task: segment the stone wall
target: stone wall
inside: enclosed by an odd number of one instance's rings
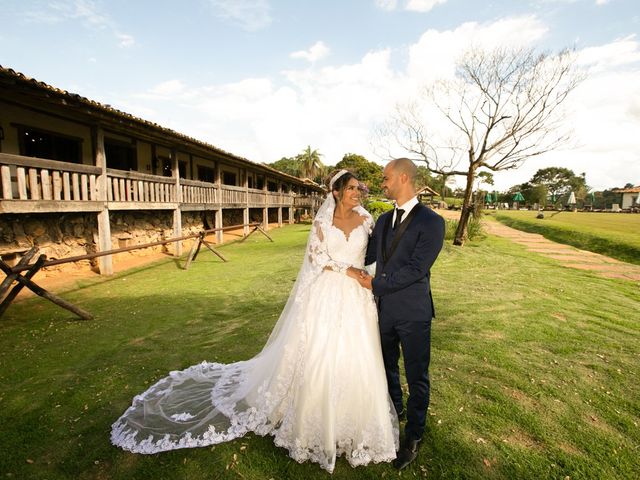
[[[4,215],[0,216],[0,252],[7,263],[14,265],[20,257],[20,252],[37,245],[40,254],[45,254],[48,259],[59,259],[89,254],[97,252],[97,217],[95,213],[50,213],[52,214]],[[112,212],[110,214],[112,248],[115,249],[159,241],[173,236],[173,213],[169,211],[139,212]],[[182,212],[183,236],[198,232],[204,228],[202,212]],[[147,256],[163,252],[173,252],[173,244],[156,246],[119,254],[114,256],[114,264],[128,256]],[[97,269],[97,258],[48,268],[61,271],[80,268]],[[186,241],[184,247],[190,244]]]
[[[0,253],[9,265],[15,265],[23,252],[36,245],[39,250],[38,254],[45,254],[49,260],[80,256],[97,252],[98,239],[97,222],[97,213],[44,213],[40,214],[0,214]],[[115,249],[156,242],[173,236],[173,211],[110,211],[111,235],[111,248]],[[182,212],[182,234],[186,236],[207,229],[215,228],[214,212]],[[174,244],[167,244],[121,253],[113,256],[113,261],[115,265],[133,256],[138,257],[174,252]],[[67,271],[77,269],[91,269],[98,272],[98,260],[94,259],[48,267],[49,271]],[[243,221],[243,209],[223,209],[223,225],[241,225]],[[262,209],[249,209],[250,222],[262,222]],[[277,223],[277,208],[269,208],[269,223]],[[183,241],[183,251],[191,246],[193,240]],[[288,208],[283,210],[284,220],[288,215]]]

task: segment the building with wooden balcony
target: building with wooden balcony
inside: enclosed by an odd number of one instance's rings
[[[318,185],[222,150],[214,146],[75,94],[60,90],[0,66],[0,254],[17,254],[34,244],[49,256],[58,257],[101,251],[171,237],[177,237],[203,229],[261,221],[265,227],[293,222],[298,210],[311,211],[318,205],[323,192]],[[112,274],[112,257],[104,256],[97,265],[101,273]],[[175,254],[181,254],[181,243],[176,243]],[[217,240],[222,242],[222,232],[217,232]]]

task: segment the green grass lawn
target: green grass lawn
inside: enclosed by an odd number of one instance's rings
[[[640,215],[636,214],[580,212],[544,212],[545,219],[536,219],[537,211],[499,211],[489,213],[505,224],[521,230],[540,234],[552,240],[572,245],[579,248],[610,256],[631,263],[640,264]]]
[[[58,293],[96,315],[94,321],[76,321],[65,311],[37,297],[12,305],[0,324],[0,478],[31,479],[338,479],[419,478],[536,479],[639,479],[640,469],[639,288],[637,283],[600,278],[587,272],[560,267],[557,263],[493,236],[458,249],[447,244],[432,274],[438,318],[433,323],[432,358],[432,400],[426,435],[417,461],[400,475],[388,463],[353,469],[341,458],[332,477],[313,464],[297,464],[267,438],[253,435],[214,447],[170,452],[148,456],[127,453],[109,444],[110,425],[130,404],[132,397],[166,374],[204,360],[226,362],[247,359],[259,351],[278,316],[297,273],[309,226],[295,225],[272,231],[274,244],[256,236],[244,243],[221,247],[230,262],[226,264],[204,251],[186,272],[170,259],[104,280],[95,280]]]

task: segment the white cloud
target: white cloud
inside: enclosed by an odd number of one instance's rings
[[[527,161],[521,168],[509,175],[496,175],[496,187],[502,189],[529,180],[538,169],[553,166],[563,166],[577,173],[585,172],[588,184],[596,190],[621,186],[627,183],[640,184],[640,137],[637,133],[640,129],[640,67],[633,68],[633,62],[638,62],[637,53],[640,49],[640,44],[631,37],[600,46],[587,48],[577,52],[578,64],[587,67],[589,74],[567,100],[568,116],[565,123],[573,128],[573,146]]]
[[[404,10],[424,13],[429,11],[438,5],[446,3],[449,0],[405,0]],[[375,3],[378,8],[388,11],[392,11],[396,9],[398,5],[398,0],[375,0]]]
[[[29,22],[50,24],[61,23],[67,21],[79,21],[88,28],[105,30],[111,33],[118,41],[119,46],[124,48],[132,46],[136,43],[133,36],[128,34],[119,32],[111,17],[107,14],[102,12],[99,6],[93,0],[58,0],[45,3],[39,3],[25,14],[25,19]]]
[[[596,0],[596,5],[601,6],[606,4],[610,2],[610,0]]]
[[[151,88],[149,91],[152,95],[165,96],[173,96],[179,94],[183,92],[185,87],[183,83],[179,80],[175,79],[163,82]]]
[[[134,45],[135,44],[135,40],[133,36],[127,34],[121,33],[116,33],[116,37],[120,40],[119,45],[122,48],[126,48]]]
[[[320,150],[326,163],[334,164],[349,152],[361,154],[372,160],[379,160],[370,142],[373,126],[388,117],[397,102],[414,96],[421,85],[438,77],[452,75],[455,59],[472,44],[490,47],[501,45],[535,46],[547,33],[547,26],[536,17],[526,16],[501,19],[490,23],[465,23],[452,30],[428,30],[403,52],[386,49],[370,51],[357,62],[284,71],[272,78],[254,77],[230,83],[202,86],[189,85],[175,79],[163,82],[129,102],[132,113],[150,112],[146,118],[255,161],[272,162],[282,157],[296,155],[307,145]],[[501,190],[530,179],[537,169],[549,166],[564,166],[578,173],[586,172],[588,183],[598,189],[640,182],[640,90],[640,68],[630,61],[640,49],[634,36],[576,52],[582,66],[589,67],[591,73],[570,98],[568,123],[575,130],[575,146],[527,161],[521,169],[495,174],[496,189]],[[397,57],[406,58],[406,63],[397,68]]]
[[[447,0],[409,0],[405,7],[406,10],[420,12],[428,12],[437,5],[440,4],[446,3]]]
[[[471,46],[482,48],[492,49],[501,46],[532,46],[547,34],[547,28],[536,16],[524,16],[501,19],[490,23],[465,22],[454,30],[448,30],[440,31],[432,29],[426,31],[415,44],[410,46],[408,72],[409,76],[419,82],[430,82],[438,78],[454,76],[456,60]]]
[[[91,0],[75,0],[71,5],[67,6],[63,4],[52,3],[51,6],[60,5],[64,9],[70,7],[70,14],[71,18],[78,18],[84,20],[90,24],[100,27],[108,27],[111,23],[109,16],[100,12],[98,6]]]
[[[630,64],[640,61],[640,47],[638,43],[635,39],[635,34],[634,34],[607,44],[595,47],[585,48],[579,52],[578,61],[581,65],[587,66],[596,70],[600,70],[612,67]]]
[[[383,10],[392,11],[393,9],[394,11],[397,6],[397,0],[375,0],[375,3],[377,7]]]
[[[209,0],[209,2],[214,8],[220,18],[227,19],[238,25],[245,30],[250,31],[257,31],[270,25],[272,21],[270,14],[270,7],[267,0]]]
[[[310,62],[314,62],[325,57],[329,54],[330,50],[322,41],[318,41],[312,46],[307,50],[303,50],[294,52],[290,54],[290,58],[298,58],[305,59]]]

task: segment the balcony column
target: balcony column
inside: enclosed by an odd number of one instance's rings
[[[244,223],[243,232],[245,236],[249,234],[249,226],[248,228],[249,221],[249,202],[248,179],[248,171],[246,167],[243,171],[244,184],[243,184],[245,191],[245,198],[246,204],[243,210],[243,225]]]
[[[97,214],[98,231],[97,246],[99,252],[112,250],[109,212],[108,205],[108,196],[107,191],[109,187],[108,182],[106,158],[104,143],[104,131],[99,125],[93,129],[95,165],[101,168],[101,173],[97,180],[97,197],[98,201],[102,202],[102,210]],[[98,257],[98,262],[99,270],[101,275],[113,275],[113,270],[112,255]]]
[[[221,171],[219,161],[216,161],[214,168],[214,182],[219,193],[219,203],[218,207],[215,211],[215,228],[219,228],[223,227],[223,215],[222,206],[224,202],[224,196],[222,191],[221,176]],[[224,242],[223,231],[217,231],[215,237],[216,235],[216,243],[220,244]]]
[[[182,237],[181,210],[182,195],[179,174],[179,165],[177,151],[174,147],[171,151],[172,163],[172,175],[175,182],[174,184],[175,188],[175,197],[173,200],[177,205],[173,212],[173,237]],[[178,257],[182,255],[182,241],[178,242],[174,242],[174,256]]]
[[[263,209],[263,227],[265,231],[269,231],[269,223],[268,210],[269,200],[268,183],[268,179],[265,174],[263,188],[265,200],[265,205]]]
[[[278,226],[279,228],[283,226],[283,197],[284,199],[283,193],[282,184],[279,180],[278,185],[279,198],[278,215]]]

